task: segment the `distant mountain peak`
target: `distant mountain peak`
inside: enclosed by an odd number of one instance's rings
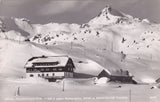
[[[123,23],[124,24],[129,24],[141,22],[150,23],[150,21],[146,19],[135,18],[130,15],[124,13],[112,8],[110,5],[107,5],[106,7],[102,9],[100,13],[98,14],[99,15],[89,21],[88,23],[90,26],[94,25],[95,27],[99,27],[99,25],[110,25]],[[95,26],[96,25],[98,26]]]
[[[97,17],[94,18],[88,23],[92,25],[93,24],[106,24],[104,25],[108,24],[106,25],[113,23],[114,23],[119,19],[124,17],[126,16],[122,13],[110,7],[112,6],[108,5],[106,7],[102,9],[100,13],[99,13]]]
[[[124,17],[124,15],[120,12],[114,9],[109,5],[108,5],[103,9],[102,9],[98,16],[98,17],[102,16],[106,16],[110,15],[115,16]]]
[[[32,35],[34,35],[34,29],[30,21],[31,20],[29,20],[25,18],[13,18],[13,19],[15,23],[18,27],[19,28]]]
[[[109,13],[111,13],[109,12],[113,9],[108,5],[103,9],[102,10],[101,12],[100,12],[98,16],[105,15]]]

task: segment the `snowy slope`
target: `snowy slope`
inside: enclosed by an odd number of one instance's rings
[[[108,6],[106,6],[101,12],[98,16],[89,21],[89,23],[84,24],[80,25],[74,24],[65,24],[51,23],[43,25],[37,24],[33,24],[30,26],[34,26],[34,33],[37,35],[32,35],[34,36],[29,39],[33,42],[39,43],[40,44],[51,45],[55,45],[59,43],[79,44],[85,47],[92,48],[96,48],[93,50],[108,50],[119,53],[123,51],[126,55],[127,54],[133,55],[133,57],[151,58],[151,56],[154,56],[154,59],[159,59],[159,55],[157,51],[157,46],[159,46],[159,39],[160,39],[159,35],[160,29],[158,24],[154,24],[150,23],[147,19],[141,20],[117,11]],[[94,41],[98,41],[98,43],[96,42]]]
[[[16,31],[12,30],[10,31],[4,32],[0,32],[0,38],[8,39],[18,41],[24,41],[26,38],[25,37],[21,35],[22,34]]]
[[[27,60],[33,56],[33,55],[50,54],[49,51],[47,51],[36,48],[30,44],[28,44],[24,42],[20,42],[12,40],[8,40],[0,39],[0,60],[1,58],[0,63],[0,70],[1,70],[0,72],[1,76],[10,77],[8,78],[20,77],[24,77],[25,75],[25,71],[24,66]]]
[[[33,24],[28,20],[24,18],[20,19],[21,18],[14,18],[15,22],[19,28],[29,33],[30,34],[29,38],[32,43],[28,43],[35,46],[46,49],[54,53],[67,54],[75,58],[82,58],[85,63],[80,63],[82,64],[77,63],[76,66],[81,68],[77,70],[79,72],[97,75],[101,69],[105,68],[111,70],[122,69],[126,69],[130,71],[134,76],[142,81],[147,81],[145,80],[151,79],[155,80],[159,75],[160,77],[159,71],[160,73],[159,64],[160,56],[159,54],[160,50],[158,49],[160,45],[160,25],[149,22],[147,19],[142,20],[123,13],[113,9],[107,5],[101,12],[100,14],[85,24],[80,25],[76,24],[70,24],[62,23],[64,24],[53,23],[43,24],[45,25],[39,24]],[[24,48],[27,49],[32,49],[30,48]],[[92,64],[90,62],[91,60]]]
[[[80,98],[79,102],[84,102],[83,98],[87,101],[92,101],[90,98],[94,97],[99,98],[108,98],[105,100],[92,100],[96,102],[104,102],[108,101],[112,102],[119,101],[123,102],[128,100],[131,93],[131,101],[140,102],[151,102],[153,101],[158,102],[160,93],[158,89],[150,90],[154,88],[160,88],[160,84],[153,84],[160,76],[160,53],[159,45],[160,47],[160,24],[155,24],[150,22],[146,19],[142,20],[123,13],[106,6],[101,12],[100,14],[85,24],[80,25],[76,24],[66,24],[50,23],[42,25],[43,24],[33,24],[28,20],[24,18],[15,18],[14,21],[21,30],[30,34],[29,36],[23,36],[24,34],[16,30],[12,30],[10,29],[6,31],[3,21],[0,21],[0,96],[0,101],[5,102],[11,101],[15,102],[20,101],[29,101],[22,99],[33,98],[41,98],[41,101],[53,101],[44,99],[62,97],[63,99],[70,98],[74,99]],[[24,65],[26,64],[27,60],[34,56],[41,56],[44,55],[48,56],[67,55],[72,58],[76,68],[75,72],[85,74],[96,76],[104,69],[107,70],[116,71],[122,69],[127,70],[134,76],[133,79],[139,82],[152,83],[152,84],[137,85],[129,84],[124,84],[108,82],[109,79],[104,77],[99,79],[95,78],[88,78],[84,79],[78,78],[65,79],[54,83],[48,83],[46,80],[30,78],[25,78],[25,70]],[[64,91],[61,90],[64,85]],[[23,100],[14,100],[18,98]],[[28,100],[32,102],[36,102],[33,100]],[[61,100],[52,100],[56,102]],[[62,100],[60,101],[66,102],[66,100]],[[19,91],[19,96],[16,95]],[[114,97],[113,100],[109,99]],[[127,98],[123,100],[125,96]],[[10,100],[5,100],[9,98]],[[75,101],[77,100],[70,100]]]
[[[13,40],[0,39],[0,76],[1,76],[0,78],[20,78],[25,77],[25,72],[24,65],[26,64],[27,60],[34,56],[40,56],[44,55],[48,56],[67,55],[68,52],[66,52],[60,49],[52,47],[47,48],[44,46],[39,45],[30,43],[30,42],[17,41]],[[78,73],[82,73],[94,75],[96,76],[103,68],[102,66],[93,61],[86,58],[78,58],[80,57],[70,55],[71,58],[72,56],[75,66],[76,66],[76,70],[74,70]],[[82,63],[79,63],[79,61],[82,61]],[[80,53],[79,51],[78,53]]]
[[[96,47],[99,49],[115,50],[115,52],[120,52],[124,49],[128,49],[129,51],[124,51],[127,53],[131,53],[136,51],[130,51],[131,50],[140,48],[140,46],[148,46],[147,44],[153,43],[150,41],[144,41],[146,40],[141,41],[141,40],[146,38],[152,39],[152,37],[155,41],[159,40],[157,36],[158,36],[159,29],[159,25],[150,23],[148,20],[141,20],[137,18],[133,18],[133,17],[117,11],[108,6],[106,6],[101,12],[98,16],[89,21],[89,23],[84,24],[80,25],[74,24],[65,24],[51,23],[43,25],[39,24],[31,24],[27,23],[28,21],[21,19],[15,19],[17,25],[22,29],[28,32],[32,36],[34,36],[29,39],[32,41],[40,44],[53,45],[57,43],[58,42],[77,43],[84,46],[89,47],[87,46],[93,45],[95,45],[91,47]],[[30,33],[30,29],[32,26],[32,33]],[[153,37],[150,36],[150,33],[153,33]],[[123,43],[127,43],[125,42],[129,42],[128,45]],[[133,45],[133,43],[135,43],[138,45]],[[144,42],[143,43],[145,44],[138,44],[140,43]],[[97,40],[100,42],[95,42]]]

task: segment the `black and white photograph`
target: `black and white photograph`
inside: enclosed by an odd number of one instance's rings
[[[0,0],[0,102],[159,102],[160,98],[160,0]]]

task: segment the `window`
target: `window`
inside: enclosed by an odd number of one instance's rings
[[[33,71],[32,67],[31,69],[30,67],[29,71]]]
[[[44,74],[42,74],[42,77],[44,77]]]
[[[52,76],[56,75],[54,74],[53,72]]]
[[[38,73],[38,77],[41,77],[40,73],[39,75]]]
[[[30,74],[30,77],[34,77],[34,75],[32,74]]]
[[[47,73],[46,76],[49,76]]]
[[[51,69],[54,71],[56,71],[56,68]]]
[[[44,69],[42,68],[39,70],[44,71]]]
[[[59,71],[62,71],[62,68],[58,68]]]
[[[46,71],[49,71],[49,68],[46,68]]]

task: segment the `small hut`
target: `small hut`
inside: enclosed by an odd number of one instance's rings
[[[100,74],[99,73],[98,78],[105,77],[109,78],[111,80],[109,81],[118,82],[128,83],[132,83],[136,84],[136,83],[132,78],[134,77],[131,75],[130,74],[127,70],[122,70],[122,69],[114,71],[110,71],[105,69],[106,70],[102,70]]]

